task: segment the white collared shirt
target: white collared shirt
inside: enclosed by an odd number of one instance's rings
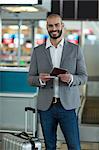
[[[63,38],[57,46],[57,48],[54,47],[51,43],[49,39],[48,39],[46,43],[46,48],[50,47],[50,53],[52,61],[53,67],[60,67],[60,63],[62,55],[63,47],[64,43],[64,39]]]
[[[60,64],[62,55],[63,47],[64,43],[64,39],[63,38],[57,46],[57,48],[52,45],[49,39],[48,39],[46,43],[46,48],[50,47],[48,48],[50,48],[50,53],[52,61],[53,67],[57,67],[60,68]],[[55,77],[54,81],[53,85],[54,83],[54,95],[52,96],[56,97],[60,97],[59,94],[59,84],[58,77]]]

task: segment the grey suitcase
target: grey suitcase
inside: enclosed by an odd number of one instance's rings
[[[3,150],[39,150],[43,149],[41,147],[41,143],[36,136],[36,124],[35,126],[36,118],[36,113],[35,109],[34,109],[30,107],[25,107],[25,132],[22,132],[18,134],[4,133],[3,136]],[[32,136],[27,133],[27,123],[28,125],[27,121],[28,123],[27,118],[27,111],[32,111],[33,113],[33,134]]]

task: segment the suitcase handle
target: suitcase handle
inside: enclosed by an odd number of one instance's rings
[[[32,122],[33,126],[32,130],[33,134],[33,137],[36,137],[36,110],[33,108],[29,107],[25,107],[25,131],[27,134],[28,126],[27,113],[27,111],[32,111],[33,113],[33,124]]]
[[[31,139],[34,137],[29,136],[28,133],[24,132],[22,132],[17,134],[13,133],[12,135],[16,136],[23,139],[28,140],[32,145],[32,149],[35,149],[35,144],[33,140]]]
[[[28,134],[26,132],[22,132],[16,135],[20,136],[18,137],[24,136],[28,138],[30,138]]]
[[[35,109],[30,107],[25,107],[25,111],[29,111],[28,110],[33,112],[34,113],[35,113]]]

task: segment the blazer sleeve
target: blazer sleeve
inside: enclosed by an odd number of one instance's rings
[[[78,45],[77,53],[77,57],[76,68],[76,72],[73,76],[73,83],[72,84],[73,86],[85,84],[87,81],[88,76],[86,66],[84,56],[83,51]]]
[[[31,58],[30,66],[28,76],[28,81],[31,86],[35,86],[39,87],[40,86],[39,77],[38,70],[37,61],[36,52],[35,48],[34,48]]]

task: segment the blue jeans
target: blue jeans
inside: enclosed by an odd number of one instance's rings
[[[39,112],[41,124],[44,137],[46,150],[56,150],[56,145],[57,137],[56,132],[57,134],[57,128],[58,122],[65,138],[68,148],[68,150],[80,150],[80,144],[79,133],[77,117],[75,111],[75,109],[69,110],[64,109],[62,105],[59,103],[52,105],[47,111],[43,111],[39,110],[38,112]]]

